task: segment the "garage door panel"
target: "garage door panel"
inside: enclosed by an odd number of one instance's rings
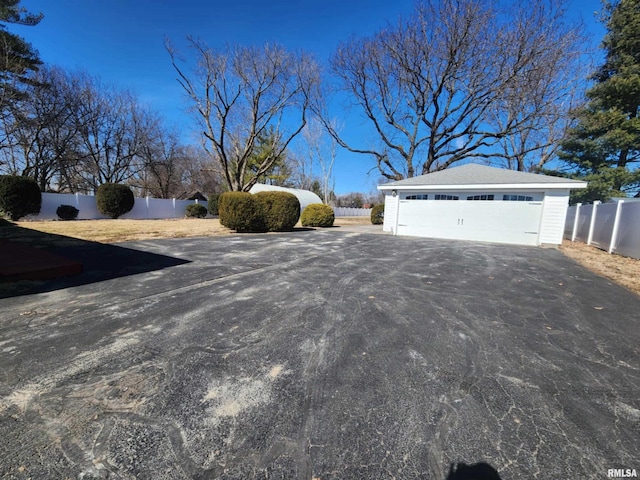
[[[400,201],[398,220],[398,234],[403,235],[472,240],[502,243],[537,245],[542,207],[542,202],[477,201],[409,201]]]
[[[421,236],[427,236],[435,238],[458,238],[455,236],[461,234],[458,227],[459,207],[456,202],[432,201],[417,201],[408,200],[400,202],[398,217],[398,235]]]

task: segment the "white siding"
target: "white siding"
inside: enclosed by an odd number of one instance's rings
[[[543,203],[543,209],[541,221],[539,241],[540,244],[551,244],[558,245],[562,243],[563,236],[569,197],[569,190],[562,190],[560,191],[551,191],[546,193]]]
[[[391,232],[396,235],[397,217],[399,197],[394,196],[388,192],[385,192],[385,203],[384,214],[383,231]]]

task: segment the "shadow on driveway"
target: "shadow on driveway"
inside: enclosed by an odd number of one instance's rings
[[[52,291],[64,288],[78,286],[120,277],[158,270],[187,263],[190,261],[154,253],[150,253],[114,245],[94,242],[27,229],[13,225],[0,227],[0,241],[3,250],[0,258],[10,259],[13,278],[21,278],[21,270],[26,272],[26,277],[37,278],[32,280],[20,279],[13,281],[3,281],[0,274],[0,298],[5,298]],[[55,278],[40,279],[51,275],[44,271],[52,266],[61,265],[59,269],[60,275]],[[71,266],[65,272],[77,274],[65,276],[64,265]],[[44,275],[38,275],[40,266]],[[80,263],[82,268],[77,268]]]

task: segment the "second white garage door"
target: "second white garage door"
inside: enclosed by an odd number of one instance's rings
[[[400,235],[455,239],[529,245],[539,245],[539,233],[542,210],[542,202],[447,200],[400,200],[398,208],[398,221],[397,234]]]

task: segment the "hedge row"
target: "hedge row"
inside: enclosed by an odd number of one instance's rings
[[[286,231],[292,230],[300,216],[300,205],[296,196],[287,192],[261,192],[254,194],[246,192],[226,192],[220,195],[217,204],[220,223],[226,227],[241,232],[253,232]]]

